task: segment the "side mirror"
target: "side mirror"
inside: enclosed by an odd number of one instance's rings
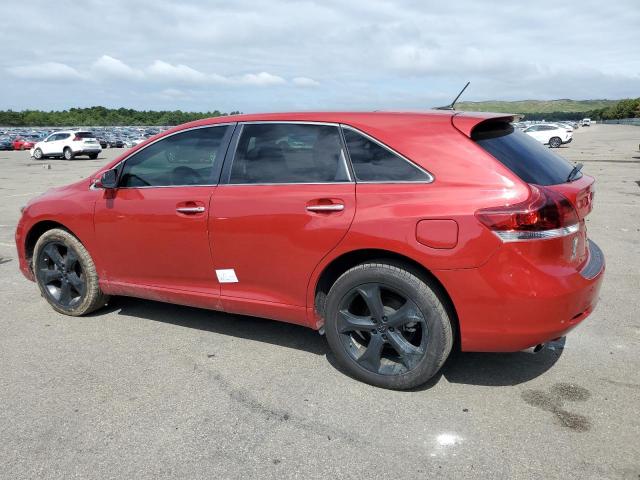
[[[100,178],[94,184],[95,188],[112,189],[117,188],[117,184],[118,180],[117,176],[117,172],[115,169],[111,169],[104,172]]]

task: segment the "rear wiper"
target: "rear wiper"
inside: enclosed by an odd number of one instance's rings
[[[577,163],[573,168],[569,174],[567,178],[567,182],[570,182],[574,180],[578,175],[583,167],[583,163]]]

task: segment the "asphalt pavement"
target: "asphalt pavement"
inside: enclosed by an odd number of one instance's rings
[[[597,178],[594,212],[588,218],[589,236],[602,247],[608,264],[598,309],[565,340],[538,354],[456,354],[445,364],[442,373],[421,389],[409,392],[386,391],[355,381],[337,369],[323,337],[313,331],[288,324],[128,298],[114,298],[107,308],[83,319],[57,315],[19,271],[13,236],[21,204],[46,189],[85,177],[123,150],[105,150],[98,160],[31,160],[27,152],[0,152],[0,479],[234,478],[514,478],[567,479],[640,478],[640,172],[640,127],[596,124],[576,131],[574,142],[557,150],[570,160],[585,162],[584,171]]]

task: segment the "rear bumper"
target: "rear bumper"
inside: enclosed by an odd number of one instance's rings
[[[563,141],[563,144],[567,144],[572,142],[573,138],[574,137],[571,137],[565,141]]]
[[[435,272],[451,296],[457,312],[460,325],[461,347],[463,351],[514,352],[566,335],[591,313],[596,306],[605,268],[604,255],[594,242],[589,241],[589,256],[583,267],[579,270],[565,266],[537,264],[507,249],[500,251],[483,266],[476,269],[441,271]]]
[[[92,153],[99,153],[102,151],[102,147],[98,144],[94,145],[85,145],[81,147],[76,146],[72,146],[70,147],[72,150],[74,154],[78,155]]]

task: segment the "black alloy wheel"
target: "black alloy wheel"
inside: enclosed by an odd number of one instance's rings
[[[353,288],[343,299],[338,312],[337,327],[343,345],[353,360],[366,369],[376,374],[389,375],[403,374],[413,369],[420,362],[426,351],[428,332],[426,321],[416,304],[400,292],[387,285],[379,283],[369,283]]]
[[[452,348],[454,333],[448,309],[443,302],[444,294],[435,282],[411,266],[385,259],[360,264],[344,272],[332,285],[321,308],[321,313],[325,321],[325,334],[338,366],[357,379],[379,387],[402,390],[421,385],[434,376],[444,363]]]
[[[36,263],[36,276],[43,287],[50,300],[66,311],[81,303],[87,289],[86,277],[77,253],[70,247],[58,241],[53,241],[46,244],[42,249]]]

